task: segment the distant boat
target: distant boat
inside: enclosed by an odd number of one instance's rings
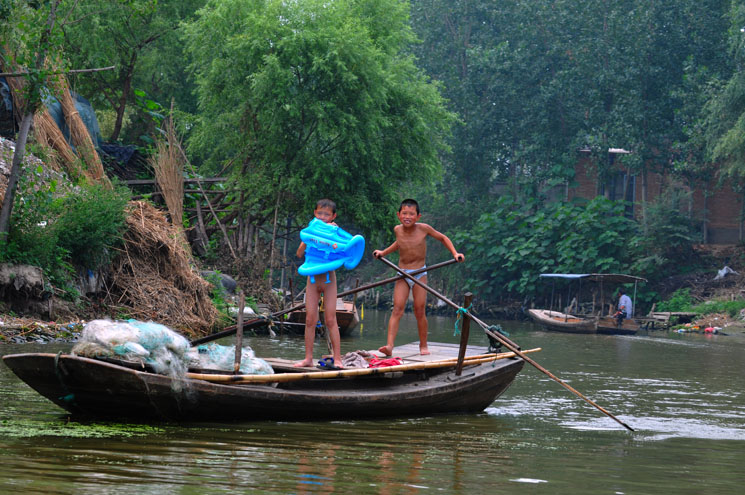
[[[360,320],[359,314],[355,302],[337,299],[336,310],[337,321],[339,328],[340,336],[346,336],[350,335],[353,329],[359,324]],[[291,323],[295,323],[292,328],[298,333],[303,333],[303,327],[296,324],[305,324],[306,310],[303,308],[289,313],[287,320]],[[319,311],[319,318],[322,323],[324,322],[323,311]]]
[[[595,319],[583,317],[545,309],[529,309],[528,314],[534,321],[548,330],[569,333],[580,333],[585,334],[596,333],[596,323]]]
[[[610,283],[621,284],[634,283],[634,295],[636,291],[637,282],[646,282],[645,278],[622,274],[602,274],[598,273],[582,274],[570,274],[544,273],[539,277],[554,279],[577,280],[581,286],[582,281],[598,282],[600,289],[599,311],[595,313],[593,300],[593,314],[572,314],[546,309],[531,309],[527,312],[533,320],[548,330],[569,333],[582,333],[621,334],[632,335],[637,333],[640,329],[639,323],[632,318],[625,318],[620,325],[617,319],[610,315],[600,316],[606,304],[604,294],[604,283]],[[577,307],[581,306],[577,301]]]

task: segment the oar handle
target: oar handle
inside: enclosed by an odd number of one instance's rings
[[[279,317],[291,312],[302,309],[307,305],[303,302],[286,309],[271,314],[267,317],[262,317],[249,321],[244,324],[244,328],[247,329],[270,324],[270,320],[274,320]],[[237,329],[237,325],[232,325],[219,332],[195,339],[190,342],[190,346],[194,346],[210,342],[228,336],[233,335]],[[393,277],[357,287],[337,294],[337,298],[356,293],[390,283],[405,278],[403,275]],[[458,262],[454,259],[450,259],[445,261],[426,267],[412,271],[410,275],[416,275],[426,271],[430,271]]]

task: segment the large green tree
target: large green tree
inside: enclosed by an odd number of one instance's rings
[[[407,48],[416,40],[409,26],[409,3],[401,0],[309,0],[295,3],[278,0],[225,0],[209,2],[186,28],[186,44],[193,61],[192,65],[199,101],[199,116],[190,140],[190,149],[217,171],[229,163],[244,193],[244,207],[274,207],[309,218],[315,199],[326,196],[336,200],[342,210],[341,217],[368,232],[390,222],[392,209],[402,193],[414,183],[436,179],[440,170],[440,154],[447,150],[446,140],[453,118],[437,88],[417,67]]]

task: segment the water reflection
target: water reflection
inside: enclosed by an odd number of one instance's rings
[[[0,482],[0,492],[101,494],[116,493],[172,494],[211,493],[332,493],[383,494],[440,492],[462,494],[490,492],[563,494],[604,493],[740,493],[745,447],[745,394],[741,389],[745,374],[742,358],[745,342],[742,335],[705,337],[656,333],[632,337],[562,335],[540,331],[530,325],[499,322],[523,348],[542,347],[544,351],[532,356],[542,365],[638,431],[629,432],[528,365],[509,390],[482,414],[380,420],[295,423],[269,421],[240,424],[165,424],[71,423],[62,411],[19,382],[6,367],[0,365],[0,460],[4,469]],[[366,310],[363,329],[341,343],[343,351],[377,348],[385,339],[385,315]],[[302,339],[281,336],[248,338],[258,354],[295,358],[302,354]],[[454,342],[452,317],[430,317],[431,340]],[[54,353],[52,346],[37,347],[0,345],[0,353],[37,350]],[[402,324],[399,344],[416,340],[414,325]]]

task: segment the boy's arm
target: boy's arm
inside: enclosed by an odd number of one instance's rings
[[[305,253],[306,245],[302,240],[297,250],[296,255],[299,258],[303,258]]]
[[[373,251],[373,255],[375,258],[379,258],[384,257],[393,252],[397,250],[398,250],[398,245],[397,241],[394,241],[390,246],[383,250],[377,250]]]
[[[465,261],[465,256],[461,253],[457,252],[451,240],[444,234],[427,225],[428,229],[427,234],[439,241],[450,251],[454,258],[459,262]]]

